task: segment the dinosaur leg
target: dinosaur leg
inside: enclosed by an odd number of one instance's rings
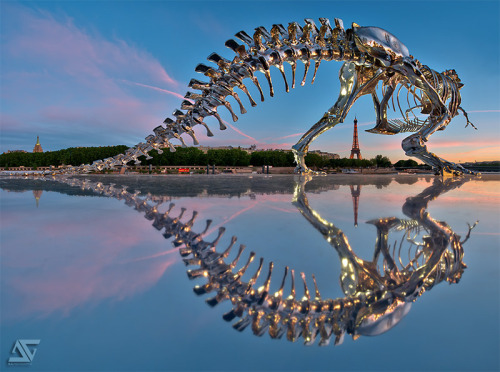
[[[476,174],[476,172],[471,171],[459,165],[441,158],[433,153],[428,151],[425,143],[434,132],[447,125],[451,119],[450,119],[448,115],[444,115],[444,117],[435,123],[425,127],[406,138],[402,142],[402,147],[406,155],[416,157],[433,168],[436,172],[436,174],[443,175],[449,175]]]
[[[310,128],[292,148],[297,166],[295,170],[296,173],[305,174],[315,173],[307,168],[304,158],[308,151],[309,146],[311,142],[324,132],[332,128],[343,121],[349,110],[360,92],[358,88],[358,74],[356,67],[353,63],[345,63],[342,67],[339,76],[341,84],[340,94],[334,106],[327,111],[320,120]]]

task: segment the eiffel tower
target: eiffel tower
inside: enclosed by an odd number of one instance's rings
[[[358,140],[357,121],[356,117],[354,120],[354,128],[353,139],[353,143],[350,156],[350,159],[353,159],[355,154],[357,157],[357,159],[362,160],[362,156],[360,152],[359,144]]]

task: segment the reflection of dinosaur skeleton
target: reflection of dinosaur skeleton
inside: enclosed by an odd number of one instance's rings
[[[464,269],[462,244],[468,239],[472,226],[463,242],[445,222],[434,220],[426,211],[428,202],[436,198],[443,193],[453,188],[460,187],[464,181],[460,180],[442,182],[436,179],[434,184],[415,197],[407,199],[402,210],[410,219],[400,219],[395,217],[383,218],[367,222],[377,227],[377,236],[373,261],[367,261],[360,259],[351,248],[347,239],[341,230],[331,223],[325,220],[310,207],[304,192],[305,183],[297,186],[294,203],[302,214],[324,237],[337,252],[341,261],[341,272],[340,281],[347,301],[355,304],[355,308],[351,314],[350,323],[346,323],[346,331],[355,337],[359,335],[375,335],[386,331],[398,323],[409,310],[413,301],[426,290],[445,280],[451,283],[458,282]],[[392,251],[388,244],[390,231],[404,231],[411,248],[408,252],[409,262],[405,265],[402,259],[402,239],[399,248],[395,242]],[[426,233],[421,242],[416,242],[412,235],[416,236],[422,232]],[[382,270],[378,270],[378,258],[382,258]]]
[[[141,143],[119,155],[79,167],[72,167],[63,172],[78,172],[82,173],[125,165],[132,160],[137,163],[139,158],[154,149],[161,153],[161,148],[168,147],[175,152],[170,140],[175,139],[186,145],[181,135],[185,133],[192,137],[194,144],[199,144],[193,128],[197,125],[205,126],[208,136],[214,136],[204,121],[206,117],[212,116],[216,118],[222,130],[226,128],[217,110],[220,105],[229,109],[234,121],[238,119],[227,99],[230,95],[236,100],[243,115],[246,111],[234,87],[238,88],[246,94],[252,106],[257,105],[243,82],[248,77],[259,91],[260,99],[265,99],[255,72],[263,72],[268,82],[270,95],[274,96],[274,88],[271,80],[270,67],[274,66],[279,69],[284,80],[285,90],[290,91],[284,68],[284,62],[290,63],[292,70],[292,88],[294,88],[296,68],[299,61],[306,65],[301,85],[304,85],[310,65],[314,62],[313,83],[321,61],[344,61],[339,77],[341,85],[340,94],[335,104],[307,131],[293,148],[298,172],[309,173],[304,158],[312,141],[322,133],[343,122],[351,107],[358,98],[369,93],[372,97],[377,117],[376,126],[367,132],[382,134],[393,134],[405,132],[416,132],[403,140],[402,146],[407,155],[414,156],[431,166],[438,172],[473,173],[458,165],[444,160],[427,150],[425,143],[434,132],[445,129],[453,117],[462,111],[469,125],[468,115],[460,106],[460,89],[463,85],[453,69],[439,73],[424,65],[410,55],[406,46],[390,33],[377,27],[361,27],[354,22],[351,29],[344,30],[342,19],[335,19],[335,28],[331,27],[328,18],[319,18],[321,25],[319,30],[312,19],[306,19],[304,27],[293,21],[287,28],[280,24],[274,25],[269,32],[263,27],[257,27],[253,37],[242,30],[235,35],[248,46],[241,45],[231,39],[224,44],[237,54],[231,61],[213,53],[207,59],[216,65],[197,65],[196,70],[209,78],[208,82],[192,79],[188,86],[200,93],[187,92],[179,110],[173,112],[174,119],[168,118],[164,120],[165,127],[159,126]],[[394,93],[402,119],[387,119],[387,110],[391,101],[394,109]],[[403,111],[399,98],[403,86],[407,91],[407,102],[410,107]],[[382,84],[381,101],[377,94],[377,85]],[[417,118],[420,114],[429,116],[424,120]]]
[[[229,299],[234,307],[222,317],[228,321],[240,318],[233,327],[240,331],[250,325],[255,335],[262,336],[267,330],[272,338],[280,338],[285,334],[291,342],[302,336],[307,345],[314,343],[316,338],[320,338],[319,345],[327,345],[333,336],[336,344],[341,343],[346,332],[356,338],[362,335],[377,335],[393,327],[409,310],[413,301],[426,290],[443,281],[457,283],[464,269],[462,244],[469,238],[470,230],[463,242],[445,222],[434,220],[427,212],[427,203],[448,190],[461,186],[463,180],[448,180],[444,183],[436,179],[434,184],[415,197],[407,199],[402,210],[409,219],[385,218],[369,221],[378,229],[373,261],[362,260],[352,250],[346,237],[340,229],[324,219],[310,207],[305,192],[305,181],[296,185],[293,202],[300,212],[324,237],[339,255],[341,266],[340,283],[346,297],[339,299],[322,299],[313,275],[315,290],[313,296],[309,291],[304,273],[300,273],[304,284],[304,296],[297,300],[294,279],[294,271],[286,267],[279,289],[273,294],[270,289],[273,265],[271,261],[265,283],[257,288],[256,283],[262,271],[264,260],[260,258],[258,268],[247,282],[241,280],[256,257],[252,251],[242,268],[235,270],[246,246],[241,244],[235,258],[229,263],[224,262],[236,242],[236,237],[232,238],[228,247],[222,252],[215,250],[225,230],[221,227],[215,240],[208,242],[203,239],[212,221],[208,221],[202,234],[191,231],[198,214],[194,212],[188,222],[181,222],[185,209],[176,217],[172,217],[173,203],[165,213],[159,212],[158,205],[152,206],[147,202],[153,200],[150,195],[143,198],[111,185],[66,178],[67,183],[122,200],[128,205],[143,213],[166,238],[173,238],[173,244],[178,247],[186,265],[193,265],[198,267],[187,271],[190,278],[206,278],[206,284],[195,286],[194,291],[199,295],[211,292],[216,294],[206,302],[212,306]],[[408,236],[404,240],[410,243],[409,262],[404,264],[402,258],[402,243],[391,248],[388,244],[389,232],[403,231]],[[291,292],[289,296],[283,297],[289,271],[291,275]],[[417,241],[420,231],[428,234]],[[377,264],[380,257],[383,262],[381,271]]]

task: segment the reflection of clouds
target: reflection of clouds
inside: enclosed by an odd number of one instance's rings
[[[2,267],[4,271],[4,288],[6,288],[9,306],[5,307],[2,316],[3,320],[17,320],[32,317],[45,317],[57,312],[67,315],[76,307],[89,304],[94,304],[105,299],[120,300],[140,293],[157,283],[169,266],[178,260],[178,255],[170,255],[171,251],[161,251],[167,244],[158,244],[163,238],[154,234],[145,236],[144,231],[151,231],[150,223],[136,213],[126,213],[117,218],[116,211],[109,211],[104,208],[87,213],[75,213],[74,217],[59,213],[54,210],[45,210],[46,215],[30,222],[30,234],[23,234],[22,224],[16,228],[10,223],[5,226],[3,221],[22,221],[25,214],[16,212],[7,213],[2,222],[3,227],[11,227],[14,235],[4,234],[2,248]],[[101,215],[96,220],[96,211]],[[92,200],[84,200],[88,205]]]

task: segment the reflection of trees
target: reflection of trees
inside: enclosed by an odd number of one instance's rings
[[[418,180],[417,178],[413,177],[409,176],[411,177],[401,177],[396,179],[395,181],[400,184],[404,184],[411,185],[417,182]]]
[[[179,176],[113,175],[88,175],[84,178],[90,181],[111,183],[119,187],[140,192],[142,194],[163,195],[189,197],[207,196],[238,197],[251,194],[291,194],[294,187],[295,177],[287,175],[273,175],[262,180],[263,176],[248,176],[219,175],[215,176],[207,175],[190,176],[184,175]],[[0,181],[0,188],[11,191],[28,191],[33,190],[54,191],[69,195],[75,195],[96,196],[92,192],[74,187],[51,178],[30,178],[26,179],[2,177]],[[323,177],[314,178],[308,185],[308,192],[315,193],[338,189],[342,186],[359,185],[374,185],[378,188],[386,187],[397,178],[382,176],[363,177],[359,175],[332,175]],[[236,178],[238,182],[233,182]]]

